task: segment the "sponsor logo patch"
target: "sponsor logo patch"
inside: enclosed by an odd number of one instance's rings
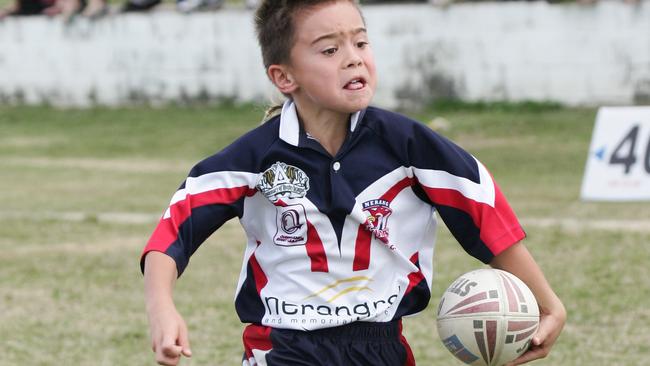
[[[384,296],[369,296],[357,300],[346,298],[346,295],[362,292],[372,293],[373,291],[369,286],[372,279],[365,276],[356,276],[335,281],[327,285],[318,291],[311,294],[302,300],[294,300],[272,296],[265,296],[263,300],[266,312],[262,324],[267,325],[287,324],[294,328],[298,326],[305,330],[314,329],[319,327],[344,325],[352,322],[375,317],[381,314],[388,316],[392,307],[399,303],[401,287],[397,286],[394,293]]]

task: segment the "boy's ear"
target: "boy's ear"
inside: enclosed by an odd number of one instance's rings
[[[289,70],[287,66],[283,65],[270,65],[267,70],[268,77],[271,81],[278,89],[282,93],[286,95],[290,94],[295,91],[298,87]]]

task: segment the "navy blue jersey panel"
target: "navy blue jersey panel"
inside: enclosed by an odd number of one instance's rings
[[[367,127],[373,130],[384,139],[386,145],[392,149],[403,165],[407,167],[411,166],[422,169],[443,170],[453,175],[466,178],[478,183],[480,181],[477,164],[474,158],[468,153],[449,140],[433,131],[421,123],[399,114],[375,108],[369,108],[366,112]]]
[[[361,131],[355,141],[354,151],[343,155],[340,160],[341,167],[338,174],[342,174],[347,186],[352,190],[349,194],[356,196],[374,182],[403,165],[403,163],[399,157],[390,150],[385,148],[387,144],[384,142],[383,138],[368,128],[363,125],[358,127]]]
[[[247,276],[235,300],[235,307],[241,321],[247,323],[260,323],[265,313],[265,307],[257,291],[255,278],[253,269],[249,261],[247,264]]]
[[[341,243],[342,231],[346,217],[351,212],[355,199],[356,193],[350,190],[349,180],[345,177],[347,171],[353,171],[355,168],[345,161],[339,171],[334,172],[332,168],[329,169],[329,190],[330,204],[326,213],[329,217],[334,230],[337,236],[338,243],[340,249]]]
[[[426,281],[424,278],[414,286],[409,293],[405,295],[401,301],[393,319],[399,319],[406,315],[418,313],[426,308],[431,297],[430,291]]]
[[[472,219],[466,212],[452,207],[437,205],[436,207],[441,217],[452,234],[461,245],[466,252],[486,264],[491,261],[494,255],[480,239],[480,230],[473,223]]]
[[[259,172],[260,167],[260,163],[265,155],[272,145],[277,143],[282,144],[278,137],[279,123],[279,118],[277,117],[266,122],[260,126],[250,131],[239,138],[219,152],[199,162],[192,170],[189,175],[191,177],[196,177],[207,173],[219,171],[230,171]]]
[[[210,205],[194,208],[191,215],[180,225],[177,239],[166,251],[176,262],[178,273],[179,277],[185,269],[191,256],[205,240],[228,220],[234,217],[236,211],[233,207],[240,206],[243,200],[239,200],[237,205]]]

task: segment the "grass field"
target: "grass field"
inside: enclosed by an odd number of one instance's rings
[[[42,107],[0,107],[0,323],[1,365],[153,365],[144,310],[138,256],[159,215],[193,163],[219,149],[260,122],[261,106],[222,106],[64,110]],[[446,106],[413,114],[425,123],[442,116],[448,126],[443,132],[481,159],[490,169],[524,223],[528,234],[527,244],[567,307],[570,320],[551,357],[536,365],[645,365],[650,357],[650,310],[647,305],[650,282],[650,204],[581,203],[578,194],[595,114],[594,109],[566,109],[553,106]],[[240,326],[232,302],[245,241],[237,223],[231,220],[202,246],[178,284],[176,293],[177,305],[189,324],[194,358],[183,365],[241,365]],[[437,338],[433,311],[444,288],[460,273],[481,265],[464,253],[443,227],[435,260],[436,273],[432,302],[427,311],[404,323],[419,365],[457,365]],[[600,225],[607,220],[615,225]]]

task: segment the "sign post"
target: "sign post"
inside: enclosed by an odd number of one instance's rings
[[[582,200],[601,201],[650,201],[650,107],[601,107],[597,116],[591,143],[581,190],[581,196]]]

